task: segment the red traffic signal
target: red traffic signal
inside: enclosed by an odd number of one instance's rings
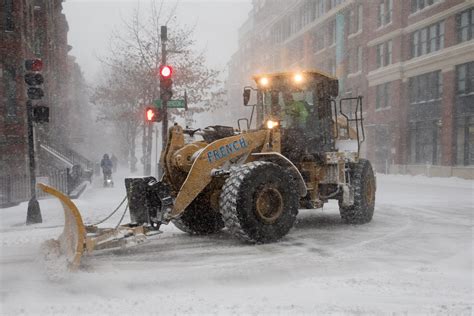
[[[43,61],[40,59],[27,59],[29,60],[25,60],[25,69],[28,71],[34,71],[38,72],[42,70],[43,68]]]
[[[162,79],[167,79],[171,77],[173,71],[171,66],[165,65],[164,65],[160,67],[160,75]]]
[[[160,122],[162,119],[161,113],[160,113],[159,109],[152,107],[147,107],[145,110],[145,118],[146,122]]]

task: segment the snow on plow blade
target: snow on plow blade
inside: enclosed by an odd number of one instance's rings
[[[70,198],[52,187],[42,184],[37,184],[43,191],[54,196],[60,200],[62,204],[64,212],[65,223],[63,231],[58,239],[48,240],[43,244],[42,249],[45,257],[46,265],[54,269],[66,268],[70,271],[74,271],[78,269],[81,263],[81,259],[84,254],[90,254],[95,250],[118,247],[122,247],[128,244],[136,244],[145,241],[147,236],[153,235],[161,233],[161,231],[145,226],[128,224],[119,226],[115,228],[102,228],[92,225],[84,225],[80,212]]]

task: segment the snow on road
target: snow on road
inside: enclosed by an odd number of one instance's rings
[[[331,203],[322,210],[302,210],[294,228],[281,242],[264,245],[247,245],[235,240],[224,231],[216,235],[203,237],[190,236],[169,225],[163,228],[164,233],[134,247],[98,252],[84,260],[83,269],[60,281],[50,281],[37,260],[40,243],[60,235],[63,218],[60,203],[52,199],[40,200],[44,223],[25,227],[26,204],[0,210],[0,283],[0,315],[35,314],[101,315],[108,314],[272,314],[389,314],[393,313],[471,315],[473,298],[473,238],[472,221],[474,205],[474,183],[468,180],[379,175],[375,217],[371,223],[360,226],[349,226],[341,223],[336,203]],[[94,222],[102,218],[119,203],[124,194],[123,182],[116,180],[116,187],[112,189],[100,188],[100,180],[76,202],[86,222]],[[113,227],[122,214],[117,214],[106,223]]]

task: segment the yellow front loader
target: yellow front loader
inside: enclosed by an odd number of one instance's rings
[[[77,269],[82,255],[95,249],[113,246],[131,237],[135,238],[155,232],[161,225],[173,222],[176,227],[190,234],[212,234],[226,228],[231,234],[244,241],[254,243],[273,242],[285,236],[294,224],[299,208],[320,208],[330,199],[338,200],[342,219],[345,223],[358,224],[369,222],[374,213],[376,182],[370,162],[359,157],[360,146],[364,138],[361,97],[339,99],[337,103],[338,80],[320,71],[304,71],[259,75],[254,77],[256,88],[244,87],[244,105],[253,106],[251,119],[239,119],[239,129],[217,125],[195,130],[175,125],[169,129],[168,142],[160,160],[164,175],[159,181],[153,177],[129,178],[125,180],[131,223],[111,230],[102,230],[84,225],[76,208],[67,198],[50,188],[43,186],[45,190],[61,199],[65,207],[66,223],[64,232],[55,244],[61,253],[67,254],[70,266]],[[249,105],[253,91],[257,103]],[[247,122],[246,126],[240,126],[240,122]]]

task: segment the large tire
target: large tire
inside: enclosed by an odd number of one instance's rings
[[[274,163],[257,161],[246,164],[234,170],[224,184],[220,197],[220,210],[223,216],[224,222],[231,234],[244,241],[254,243],[264,243],[276,241],[286,235],[293,226],[298,212],[299,197],[294,181],[289,172]]]
[[[220,212],[211,208],[209,200],[201,195],[196,198],[184,212],[181,217],[172,221],[175,226],[182,231],[190,234],[199,235],[206,235],[216,233],[224,228],[224,223]]]
[[[374,213],[375,200],[376,184],[375,178],[372,167],[369,161],[361,158],[358,163],[353,165],[350,173],[351,177],[351,181],[354,191],[354,205],[345,208],[340,201],[339,204],[341,218],[348,224],[363,224],[371,221]]]

